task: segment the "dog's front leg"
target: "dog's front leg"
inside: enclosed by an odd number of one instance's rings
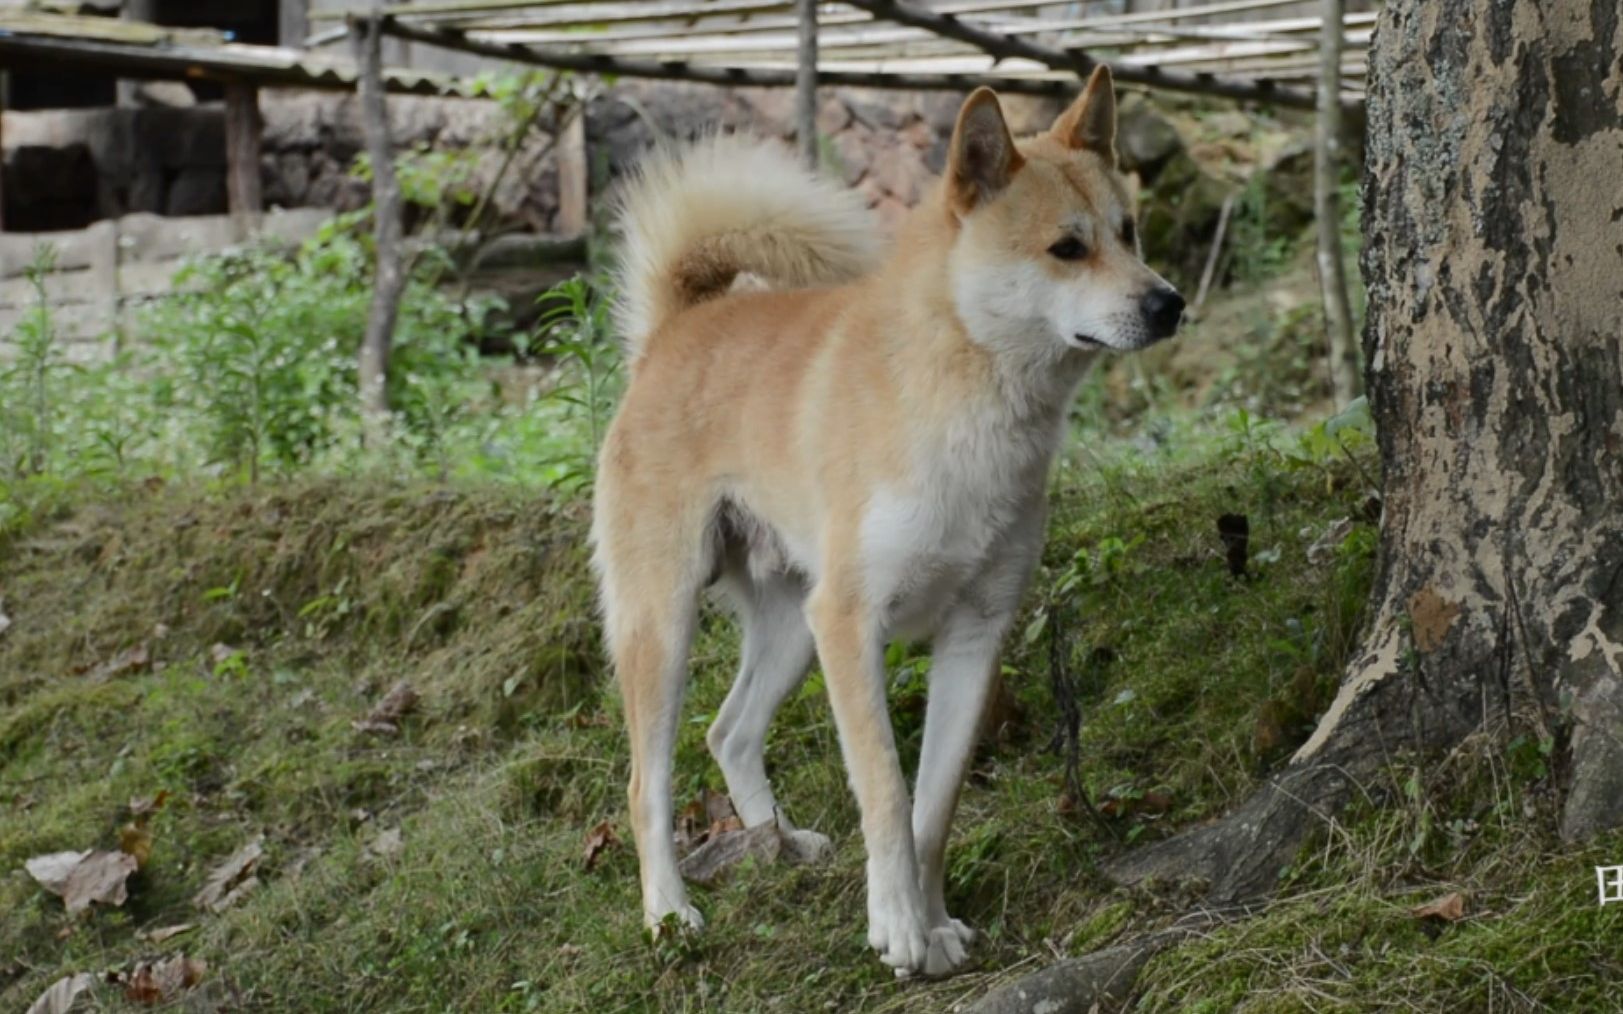
[[[929,957],[929,927],[918,876],[907,792],[895,746],[884,687],[883,646],[878,613],[862,597],[859,582],[828,574],[809,597],[808,616],[825,676],[849,777],[858,801],[867,856],[869,943],[899,975],[924,971]]]
[[[975,744],[975,737],[995,680],[999,646],[1009,617],[987,614],[979,607],[959,606],[948,616],[935,638],[923,743],[916,782],[912,825],[917,848],[921,888],[931,929],[927,972],[932,975],[946,974],[964,961],[975,934],[968,926],[948,914],[944,896],[944,859],[950,825]]]

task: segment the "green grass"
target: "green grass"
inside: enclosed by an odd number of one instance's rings
[[[650,944],[643,936],[623,796],[627,757],[592,615],[583,506],[507,489],[303,480],[275,489],[122,488],[69,495],[10,534],[0,577],[12,626],[0,646],[0,1007],[21,1008],[58,976],[182,949],[209,962],[203,998],[245,1010],[940,1010],[1011,976],[1166,921],[1185,899],[1109,887],[1096,873],[1101,858],[1232,806],[1305,735],[1354,642],[1373,563],[1373,528],[1363,515],[1369,455],[1313,451],[1240,415],[1224,430],[1169,426],[1151,450],[1083,435],[1056,479],[1049,548],[1005,660],[999,730],[982,745],[953,830],[948,904],[984,933],[969,973],[940,983],[897,983],[865,947],[861,841],[819,676],[786,704],[769,739],[768,765],[791,816],[834,836],[837,854],[823,866],[746,868],[720,887],[694,892],[710,923],[702,938]],[[1296,973],[1327,939],[1354,973],[1340,995],[1355,1004],[1369,976],[1397,977],[1409,998],[1450,997],[1473,968],[1489,967],[1526,990],[1536,961],[1510,944],[1521,931],[1603,943],[1619,923],[1549,894],[1594,855],[1558,851],[1538,833],[1478,816],[1483,843],[1447,875],[1493,884],[1484,914],[1428,942],[1405,916],[1416,874],[1370,875],[1373,847],[1326,842],[1300,867],[1279,907],[1160,957],[1145,978],[1155,1009],[1224,1009],[1259,992],[1279,1009],[1315,1006]],[[115,847],[131,799],[171,793],[152,823],[154,849],[123,907],[72,918],[21,870],[26,857],[63,848]],[[702,740],[737,660],[731,622],[705,613],[677,753],[677,800],[724,786]],[[1111,813],[1112,834],[1060,804],[1064,762],[1047,748],[1059,720],[1049,684],[1054,630],[1082,710],[1080,781]],[[189,901],[215,863],[261,833],[266,841],[258,892],[220,916],[198,914]],[[891,652],[893,711],[906,764],[918,755],[926,661],[919,647]],[[350,727],[399,678],[423,694],[398,737],[371,737]],[[1234,511],[1251,519],[1252,576],[1229,575],[1214,521]],[[1348,833],[1389,845],[1421,802],[1368,810]],[[604,819],[627,841],[584,870],[583,838]],[[96,667],[141,643],[152,660],[148,670],[108,675]],[[200,928],[157,948],[138,931],[188,920]],[[1313,563],[1306,551],[1341,517],[1354,526]],[[399,827],[404,846],[391,856],[369,848],[380,832]],[[1563,976],[1583,960],[1545,958]],[[242,654],[222,665],[217,643]]]

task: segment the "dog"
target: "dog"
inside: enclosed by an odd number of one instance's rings
[[[866,847],[868,942],[899,975],[945,975],[964,963],[974,932],[945,909],[944,846],[1005,637],[1039,556],[1045,525],[1047,476],[1064,434],[1069,403],[1089,367],[1102,353],[1138,349],[1174,334],[1185,304],[1175,289],[1142,262],[1128,186],[1116,170],[1114,84],[1103,66],[1046,133],[1016,142],[993,91],[977,89],[959,110],[942,177],[882,250],[877,226],[857,195],[807,172],[771,143],[722,135],[650,158],[624,196],[619,217],[624,242],[616,318],[625,343],[630,382],[599,453],[592,535],[606,641],[618,676],[630,740],[629,816],[638,852],[645,922],[655,928],[672,913],[694,928],[703,926],[679,875],[672,833],[672,755],[699,595],[714,584],[735,604],[743,629],[740,671],[706,738],[746,827],[777,821],[797,850],[818,851],[828,839],[790,825],[778,809],[762,763],[765,735],[775,710],[804,678],[815,654],[822,667]],[[888,717],[883,654],[889,640],[934,639],[922,751],[911,803]]]

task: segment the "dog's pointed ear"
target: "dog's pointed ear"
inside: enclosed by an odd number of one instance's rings
[[[947,201],[952,211],[962,216],[1003,189],[1025,162],[1016,148],[995,93],[990,88],[980,87],[973,92],[961,107],[950,144],[945,177]]]
[[[1096,67],[1082,93],[1056,121],[1049,133],[1069,149],[1092,151],[1102,156],[1111,164],[1115,165],[1116,106],[1112,75],[1107,66],[1101,64]]]

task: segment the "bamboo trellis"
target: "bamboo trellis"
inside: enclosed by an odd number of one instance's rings
[[[982,83],[1010,92],[1058,93],[1074,89],[1077,76],[1107,62],[1122,83],[1308,109],[1315,107],[1322,25],[1316,0],[1191,0],[1154,10],[1136,9],[1130,0],[825,0],[816,4],[816,78],[824,84],[910,89],[964,90]],[[796,0],[412,0],[383,7],[357,0],[349,6],[311,13],[319,21],[379,16],[384,32],[400,38],[494,58],[582,72],[736,85],[794,86],[800,50]],[[1366,53],[1375,14],[1367,8],[1344,15],[1339,102],[1346,108],[1361,106]]]

